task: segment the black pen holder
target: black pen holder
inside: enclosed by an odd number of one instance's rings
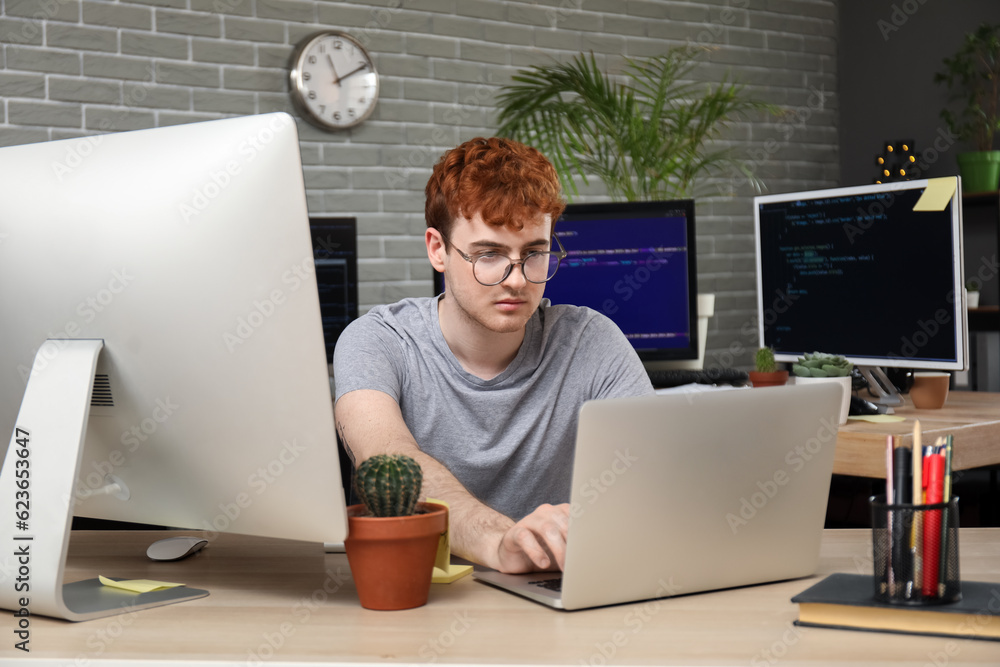
[[[959,525],[958,496],[946,503],[917,505],[911,504],[886,504],[884,496],[871,497],[872,522],[872,539],[874,566],[874,597],[881,602],[903,605],[925,605],[951,603],[961,599],[959,564]]]

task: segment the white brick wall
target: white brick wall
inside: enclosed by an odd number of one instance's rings
[[[346,30],[368,43],[383,79],[379,105],[367,124],[348,133],[329,134],[300,122],[310,212],[358,216],[362,307],[431,292],[431,273],[422,248],[422,190],[432,164],[443,151],[468,138],[494,133],[494,93],[517,69],[590,49],[615,68],[624,56],[650,56],[687,40],[716,47],[697,72],[698,78],[714,82],[730,71],[758,97],[787,107],[784,119],[754,119],[737,125],[727,138],[746,167],[765,179],[770,192],[836,185],[838,170],[836,75],[837,0],[714,0],[707,2],[662,0],[302,0],[2,0],[0,76],[0,146],[280,110],[290,111],[285,66],[295,43],[314,30],[330,27]],[[755,289],[751,205],[752,190],[741,174],[719,185],[732,195],[698,200],[700,290],[718,294],[709,340],[708,365],[746,365],[757,340],[751,328]],[[600,189],[590,188],[586,195],[599,198]]]

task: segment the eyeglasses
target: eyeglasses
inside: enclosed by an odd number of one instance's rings
[[[558,270],[561,260],[566,257],[567,253],[558,238],[553,235],[552,237],[559,249],[558,251],[530,252],[520,260],[512,260],[504,254],[493,252],[486,252],[472,256],[466,254],[453,245],[447,237],[441,234],[447,245],[452,245],[463,259],[473,264],[473,275],[479,283],[485,286],[498,285],[507,279],[513,266],[519,264],[526,281],[537,284],[542,284],[552,279]]]

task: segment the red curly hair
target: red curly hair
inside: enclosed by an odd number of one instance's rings
[[[479,213],[488,225],[518,230],[522,229],[525,222],[546,214],[555,222],[565,209],[557,173],[549,160],[537,149],[506,138],[487,138],[477,137],[446,152],[435,166],[425,189],[426,198],[425,213],[427,226],[438,230],[447,236],[454,221],[460,217],[470,218]]]

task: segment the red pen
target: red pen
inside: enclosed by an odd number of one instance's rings
[[[922,549],[923,561],[922,594],[926,597],[937,597],[938,589],[942,510],[928,510],[925,514]],[[945,459],[942,454],[933,454],[925,458],[927,469],[926,481],[927,497],[927,504],[935,504],[943,502],[944,486]]]

